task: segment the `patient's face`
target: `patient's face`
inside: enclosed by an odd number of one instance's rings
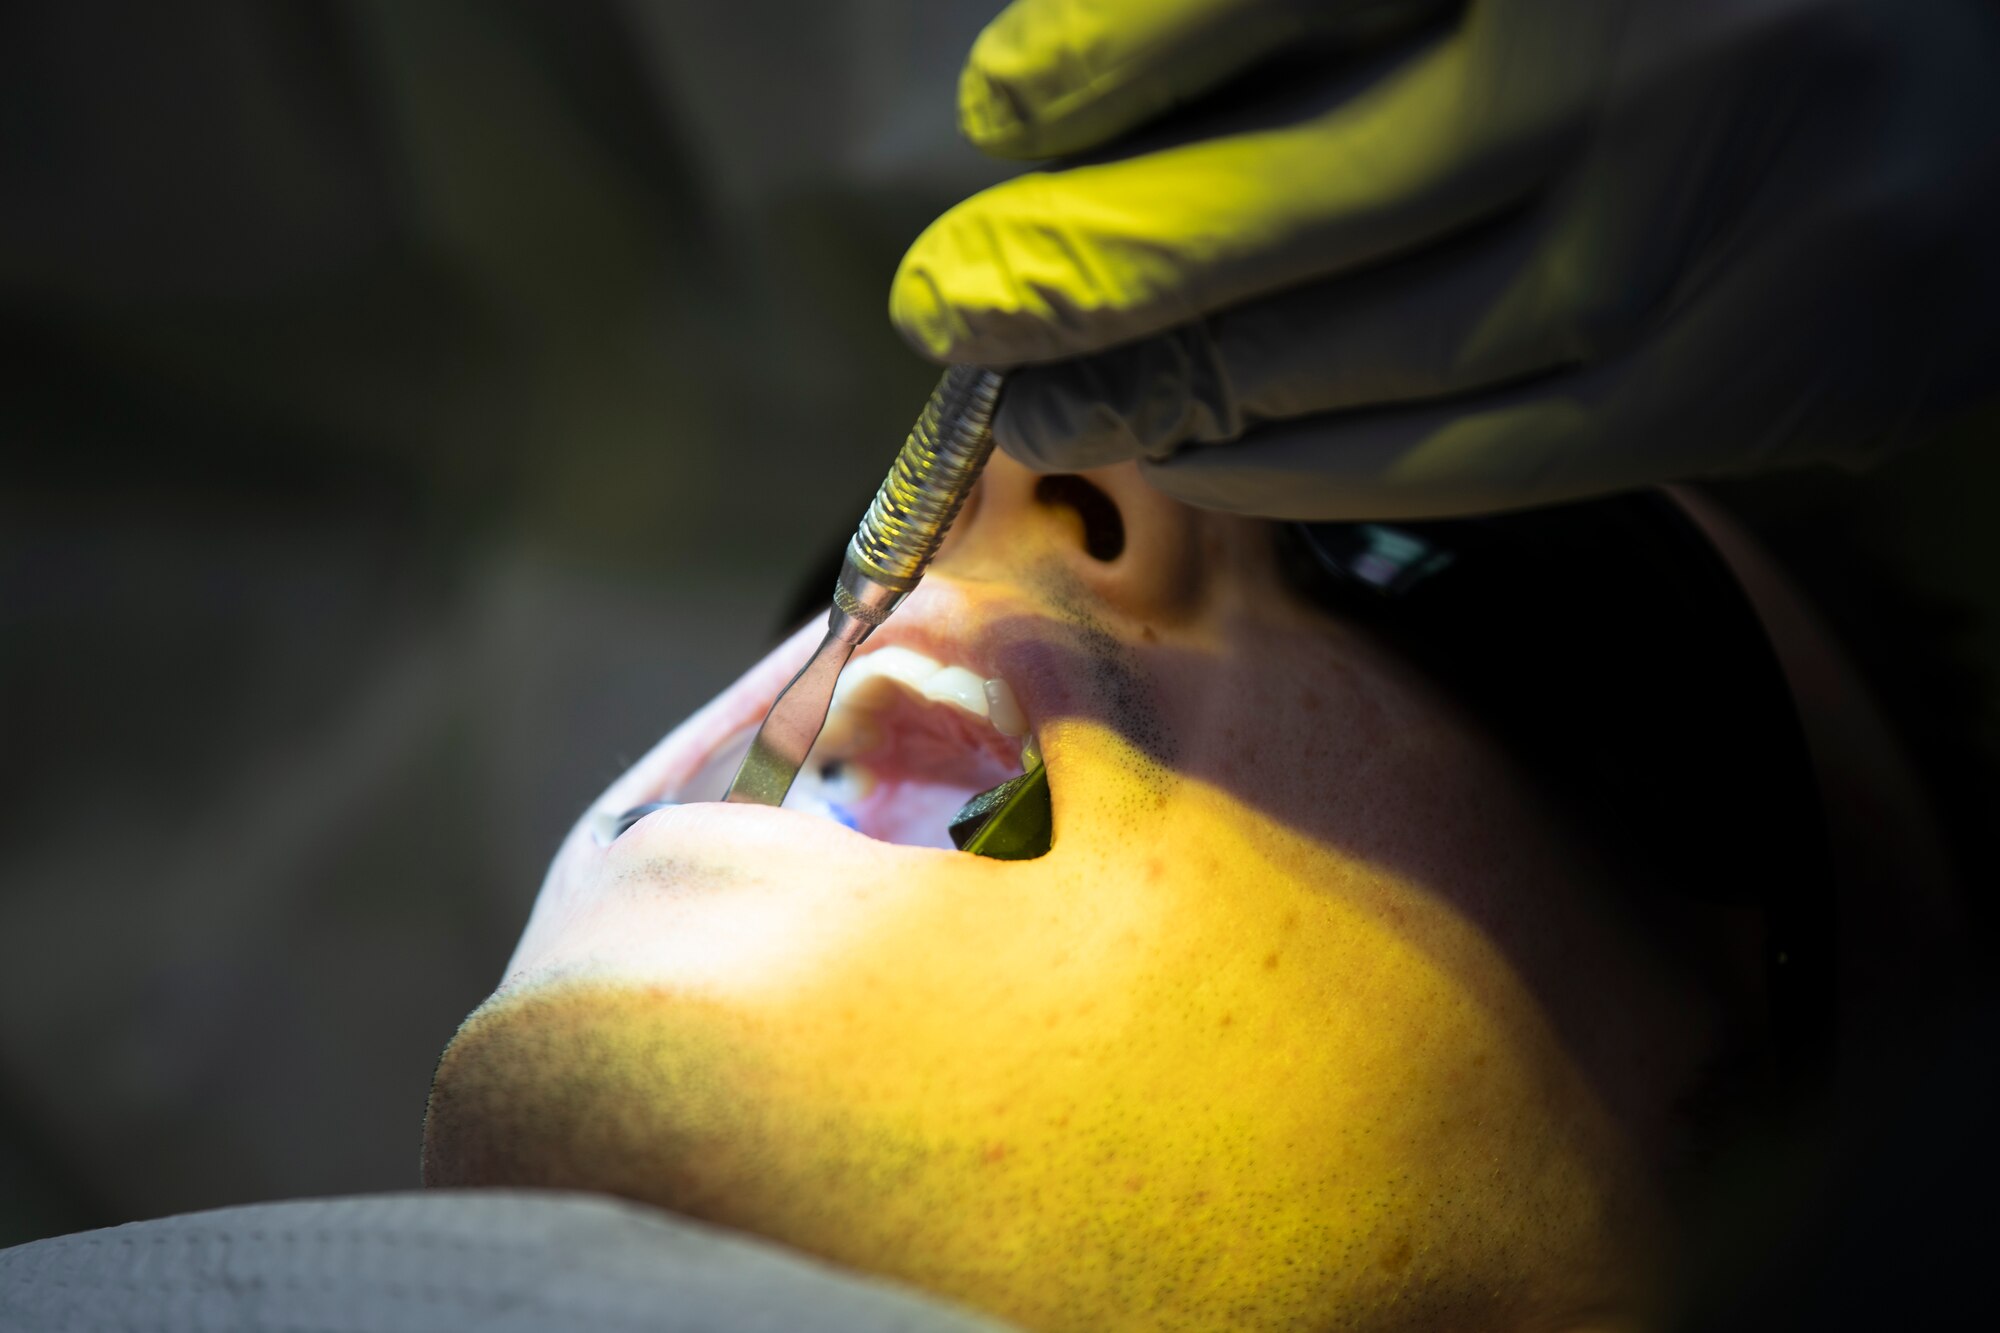
[[[815,766],[815,800],[861,828],[808,812],[696,803],[648,816],[607,847],[580,826],[558,854],[500,993],[467,1025],[441,1064],[425,1146],[429,1182],[570,1186],[620,1193],[900,1279],[1039,1327],[1440,1325],[1601,1320],[1630,1294],[1652,1211],[1642,1163],[1661,1127],[1655,1111],[1690,1057],[1655,1014],[1677,1003],[1600,915],[1559,834],[1480,735],[1376,647],[1278,591],[1266,526],[1175,506],[1120,469],[1090,475],[1097,491],[1049,489],[1000,457],[924,585],[862,654],[902,648],[971,673],[933,682],[932,694],[1003,679],[1047,763],[1056,834],[1046,857],[1005,863],[933,847],[956,800],[1007,775],[1016,721],[879,682],[848,696]],[[725,753],[817,642],[817,624],[782,646],[621,779],[599,805],[614,810],[716,783]]]

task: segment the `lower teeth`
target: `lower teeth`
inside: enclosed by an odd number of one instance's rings
[[[874,787],[874,777],[861,765],[847,761],[833,761],[816,767],[809,765],[801,769],[783,803],[785,808],[820,815],[859,831],[858,821],[852,810]]]

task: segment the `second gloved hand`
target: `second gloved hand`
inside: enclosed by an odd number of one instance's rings
[[[1069,470],[1139,457],[1157,486],[1195,504],[1284,518],[1433,516],[1549,502],[1661,480],[1880,452],[1990,386],[2000,354],[2000,9],[1980,0],[1476,0],[1443,16],[1422,0],[1017,0],[981,35],[961,80],[961,126],[974,143],[1007,156],[1097,153],[1090,159],[1024,175],[968,200],[932,224],[906,255],[892,291],[891,316],[916,347],[939,360],[1017,366],[995,430],[1001,446],[1032,467]],[[1221,84],[1231,95],[1152,122]]]

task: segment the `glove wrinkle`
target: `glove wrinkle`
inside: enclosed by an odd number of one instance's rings
[[[1243,408],[1208,321],[1199,321],[1167,335],[1144,340],[1088,359],[1021,368],[1012,376],[995,425],[996,440],[1013,458],[1040,471],[1080,471],[1137,458],[1167,460],[1189,442],[1208,444],[1233,440],[1248,427]]]
[[[1592,473],[1606,461],[1582,447],[1600,423],[1600,410],[1587,396],[1589,381],[1563,375],[1555,387],[1538,382],[1484,410],[1458,413],[1438,405],[1303,418],[1267,424],[1228,446],[1185,448],[1170,459],[1139,464],[1150,482],[1165,493],[1200,507],[1281,519],[1424,519],[1529,507],[1616,488]]]
[[[976,59],[968,61],[961,71],[958,89],[958,121],[961,135],[975,147],[995,155],[1010,156],[1006,146],[1027,139],[1026,123],[1028,112],[1011,81],[993,76],[982,69]],[[1036,156],[1032,152],[1020,156]]]

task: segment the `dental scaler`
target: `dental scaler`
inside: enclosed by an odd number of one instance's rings
[[[999,372],[961,365],[945,371],[849,544],[834,591],[827,632],[812,657],[777,696],[724,797],[725,801],[780,806],[825,723],[839,675],[852,654],[917,585],[986,464],[993,446],[991,427],[1003,379]]]

